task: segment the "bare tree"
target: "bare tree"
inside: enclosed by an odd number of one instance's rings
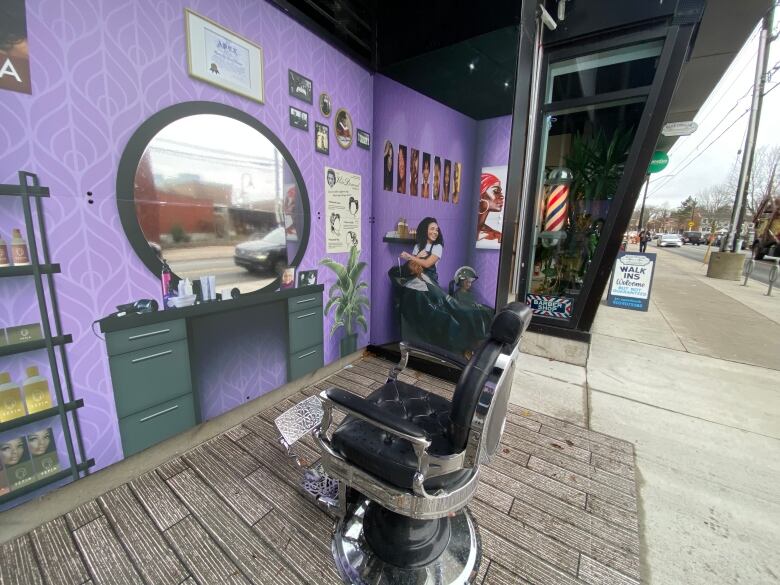
[[[714,226],[719,227],[728,222],[730,218],[734,195],[730,190],[727,183],[708,187],[698,192],[696,196],[701,214],[702,218],[702,223],[706,225],[708,229]]]
[[[780,170],[780,145],[771,146],[765,145],[756,149],[751,176],[745,200],[746,209],[745,220],[751,221],[758,207],[770,190],[772,195],[778,195],[780,191],[777,178],[772,179]]]

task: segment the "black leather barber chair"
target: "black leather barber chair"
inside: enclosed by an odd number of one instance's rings
[[[498,312],[493,320],[489,337],[477,350],[468,363],[430,350],[401,343],[401,363],[392,369],[388,381],[366,398],[335,387],[321,393],[324,413],[318,437],[323,451],[322,464],[327,475],[339,480],[339,518],[334,535],[333,552],[343,582],[358,584],[398,583],[419,585],[469,583],[477,573],[482,552],[476,524],[466,508],[478,485],[480,464],[488,462],[497,449],[502,435],[520,338],[530,322],[531,311],[525,304],[513,303]],[[418,353],[462,370],[451,401],[397,379],[412,354]],[[333,407],[348,415],[329,436]]]

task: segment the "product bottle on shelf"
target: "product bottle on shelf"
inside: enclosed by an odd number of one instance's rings
[[[32,366],[25,369],[28,378],[23,381],[23,390],[25,402],[27,410],[30,414],[51,408],[53,406],[47,380],[39,375],[38,367]]]
[[[28,249],[26,242],[22,237],[21,232],[19,228],[14,228],[12,231],[12,240],[11,245],[12,251],[13,265],[16,266],[29,265],[30,261]]]
[[[168,303],[170,299],[176,296],[176,294],[172,286],[172,272],[166,261],[163,261],[163,266],[161,275],[163,310],[168,309],[169,305]]]
[[[7,422],[22,416],[26,414],[24,406],[20,387],[12,382],[9,372],[0,372],[0,423]]]
[[[9,267],[11,264],[7,245],[5,241],[0,234],[0,267]]]

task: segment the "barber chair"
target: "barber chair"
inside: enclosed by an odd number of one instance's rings
[[[336,387],[320,393],[324,412],[317,436],[322,449],[321,465],[329,477],[338,480],[337,521],[332,546],[337,568],[345,584],[457,584],[470,582],[477,574],[482,552],[476,524],[466,508],[478,485],[480,464],[488,462],[497,450],[502,435],[520,338],[530,322],[531,310],[523,303],[513,303],[498,312],[492,322],[489,336],[464,366],[463,360],[430,348],[401,343],[401,362],[391,370],[387,383],[365,398]],[[462,370],[451,401],[397,379],[413,353]],[[334,408],[347,415],[338,427],[329,434]]]

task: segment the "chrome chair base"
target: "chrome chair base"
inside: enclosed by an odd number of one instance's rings
[[[437,559],[424,566],[413,568],[403,568],[383,561],[371,549],[366,541],[363,524],[369,500],[363,500],[345,518],[340,520],[335,530],[332,547],[337,569],[344,583],[352,585],[370,585],[383,584],[406,585],[464,585],[473,581],[477,573],[481,556],[481,544],[476,525],[465,507],[450,518],[451,535],[447,546]]]

